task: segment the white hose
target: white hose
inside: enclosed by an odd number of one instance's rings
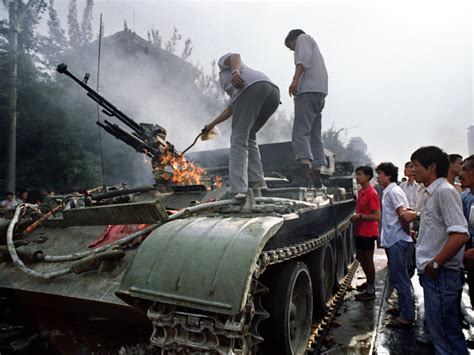
[[[126,244],[143,235],[151,232],[160,226],[164,223],[182,218],[184,216],[204,210],[231,205],[243,204],[239,201],[230,199],[205,203],[183,209],[172,215],[165,221],[151,225],[143,229],[130,234],[119,240],[96,249],[65,255],[56,256],[48,255],[43,255],[42,260],[49,262],[54,262],[73,261],[81,259],[95,253],[99,253],[113,247]],[[73,272],[71,267],[65,268],[57,271],[45,273],[36,271],[25,266],[17,254],[13,241],[13,231],[18,221],[22,209],[36,207],[36,205],[26,204],[21,204],[15,208],[15,213],[9,225],[7,232],[7,246],[12,259],[15,265],[23,272],[31,276],[44,279],[49,279],[65,275]],[[264,197],[257,197],[255,202],[278,204],[288,204],[303,207],[317,207],[317,205],[311,203],[282,198]]]
[[[67,268],[52,272],[45,273],[36,271],[26,267],[19,257],[14,246],[13,239],[13,231],[18,221],[21,210],[24,206],[26,208],[35,206],[36,205],[25,204],[21,204],[16,207],[14,215],[9,225],[7,232],[7,247],[11,256],[12,260],[17,267],[23,272],[30,276],[38,278],[46,279],[50,279],[68,274],[73,272],[71,268]]]

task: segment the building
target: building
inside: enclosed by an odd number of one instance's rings
[[[472,125],[466,130],[468,131],[467,135],[468,141],[468,151],[470,155],[473,154],[474,154],[474,125]]]

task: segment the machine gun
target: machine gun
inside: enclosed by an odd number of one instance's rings
[[[90,76],[87,72],[83,81],[79,79],[70,72],[66,64],[63,63],[58,65],[57,70],[60,74],[65,74],[87,91],[87,95],[99,105],[103,108],[102,112],[110,117],[115,117],[130,128],[133,132],[129,133],[117,125],[104,120],[104,123],[98,121],[97,124],[110,134],[132,147],[138,152],[143,153],[153,159],[155,163],[160,161],[162,156],[167,154],[171,154],[175,156],[179,155],[174,146],[170,143],[166,141],[166,130],[158,124],[138,123],[122,112],[97,92],[88,86],[87,82]]]

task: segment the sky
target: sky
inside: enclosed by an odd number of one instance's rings
[[[359,136],[363,138],[375,163],[390,161],[401,166],[415,149],[423,145],[438,145],[450,153],[468,154],[467,141],[467,127],[474,123],[473,68],[473,2],[468,0],[440,1],[435,0],[387,1],[346,1],[336,0],[304,2],[198,1],[139,1],[95,0],[94,23],[98,29],[99,13],[103,14],[106,36],[123,29],[124,19],[132,30],[146,39],[146,31],[153,27],[161,32],[164,40],[170,38],[174,25],[185,38],[191,38],[194,48],[190,61],[198,62],[205,68],[210,68],[210,62],[229,52],[238,52],[248,66],[264,72],[280,87],[283,103],[280,109],[292,114],[293,104],[287,90],[294,70],[293,55],[282,43],[289,30],[299,27],[315,38],[325,59],[329,75],[329,93],[323,113],[323,130],[331,127],[344,128],[343,137]],[[55,4],[65,28],[68,2],[56,0]],[[78,0],[78,8],[81,15],[85,0]]]

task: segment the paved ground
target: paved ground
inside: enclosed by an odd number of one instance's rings
[[[415,336],[423,332],[423,298],[422,289],[419,284],[417,274],[411,279],[414,288],[417,311],[417,320],[415,326],[411,329],[391,329],[385,327],[386,322],[390,319],[390,315],[385,311],[389,306],[384,299],[387,292],[387,270],[385,253],[383,249],[377,249],[374,257],[376,270],[376,299],[372,301],[360,302],[355,300],[355,286],[365,282],[365,278],[361,268],[357,272],[352,282],[353,290],[347,293],[335,326],[331,329],[329,336],[333,338],[333,344],[324,350],[323,354],[352,354],[356,355],[363,354],[410,354],[425,355],[434,354],[433,348],[416,342]],[[466,288],[463,295],[464,308],[472,324],[471,327],[474,331],[474,318]],[[465,330],[466,339],[469,337],[469,331]],[[389,302],[396,302],[394,295]]]

